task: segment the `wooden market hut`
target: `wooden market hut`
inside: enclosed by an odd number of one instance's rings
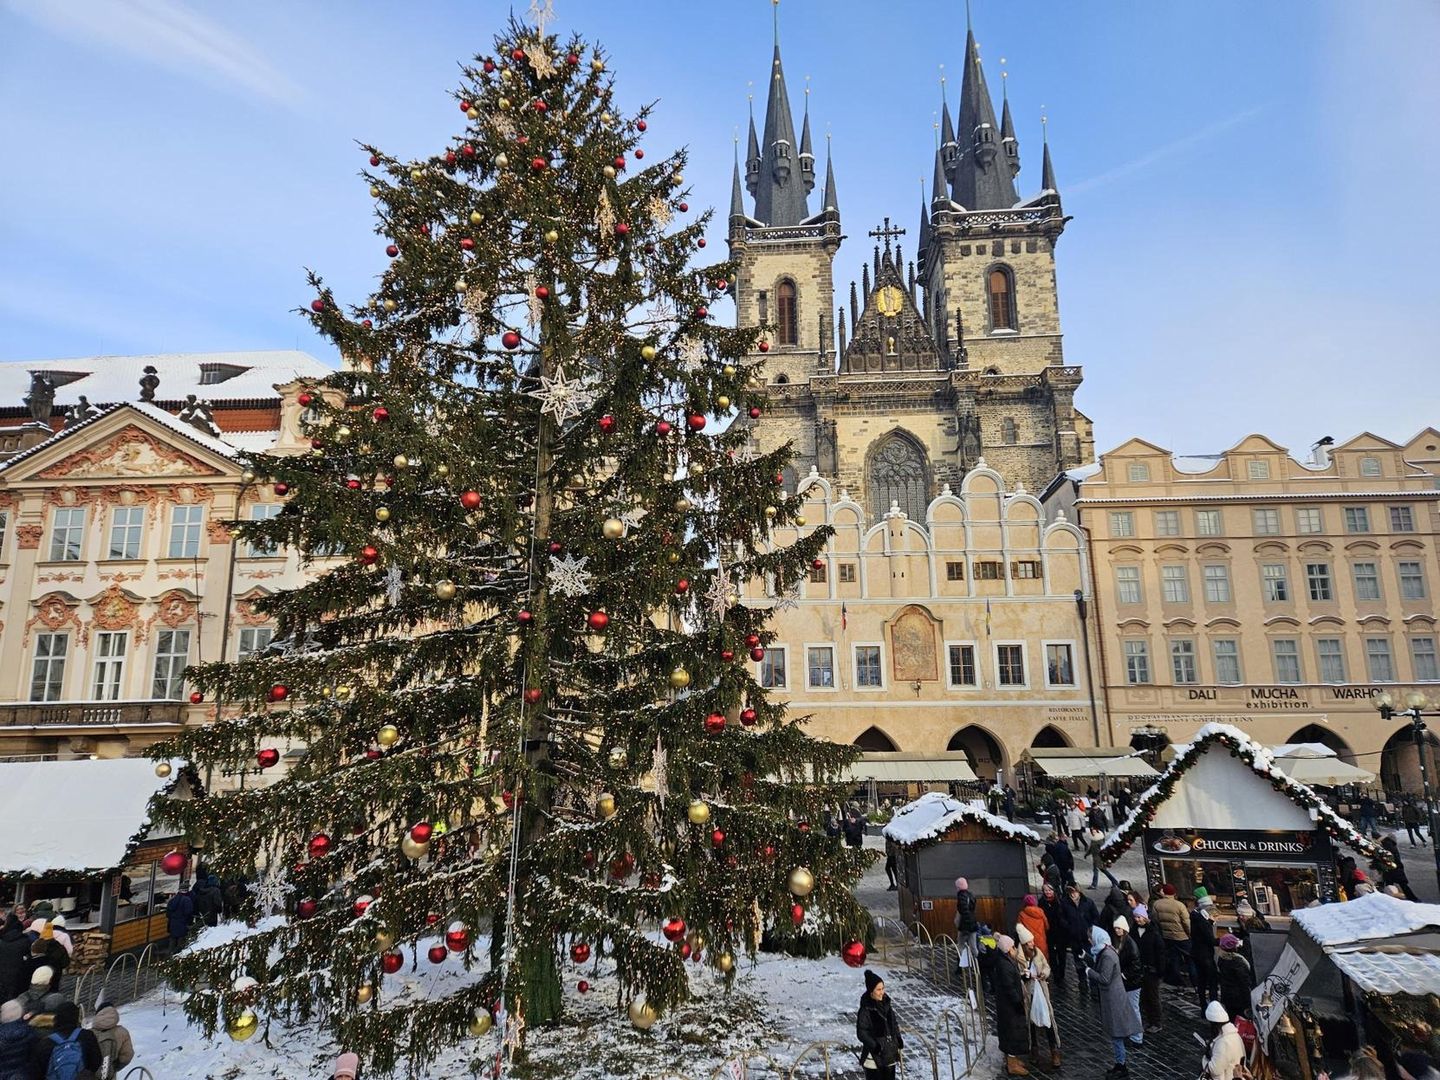
[[[1029,848],[1040,845],[1041,837],[1031,829],[988,812],[981,803],[961,801],[939,792],[930,792],[900,808],[883,831],[887,841],[898,845],[899,917],[907,926],[922,925],[933,935],[955,935],[955,878],[965,876],[975,897],[977,920],[996,929],[1013,927],[1029,884]]]

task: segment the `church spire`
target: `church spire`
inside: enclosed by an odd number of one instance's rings
[[[761,142],[754,217],[766,225],[773,226],[798,225],[809,216],[803,162],[798,160],[798,147],[780,53],[777,6],[774,54],[770,76],[763,136]],[[809,185],[813,187],[813,162]]]
[[[805,90],[803,126],[799,156],[801,173],[807,195],[812,191],[815,185],[815,163],[812,145],[809,110],[810,88],[808,75]]]
[[[932,206],[939,204],[948,204],[950,200],[948,195],[942,150],[936,152],[935,159],[931,200]]]
[[[948,99],[946,93],[946,80],[942,64],[941,69],[942,113],[940,129],[940,148],[947,176],[953,173],[959,154],[954,125],[948,105]]]
[[[957,136],[960,149],[953,177],[953,198],[968,210],[1009,208],[1017,202],[1012,172],[1002,155],[1001,134],[998,127],[973,31],[967,31],[965,64]]]
[[[739,161],[738,156],[738,138],[736,142],[735,157],[733,168],[731,200],[729,217],[732,222],[738,218],[743,220],[745,216],[744,200],[742,192]]]
[[[827,133],[827,157],[826,178],[821,209],[823,213],[835,213],[838,217],[838,201],[836,189],[835,173],[829,135]],[[808,117],[806,129],[808,137]]]
[[[1043,152],[1042,171],[1042,190],[1047,191],[1058,191],[1048,144],[1048,118],[1042,115],[1041,121],[1042,125]]]
[[[746,188],[751,195],[756,196],[761,164],[761,159],[754,117],[753,100],[753,93],[749,97],[749,122],[746,167]]]
[[[930,214],[925,202],[923,177],[920,182],[921,207],[918,240],[917,260],[923,271],[930,238]]]

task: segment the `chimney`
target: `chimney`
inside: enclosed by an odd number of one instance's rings
[[[1311,448],[1310,463],[1318,468],[1328,468],[1332,462],[1329,449],[1334,443],[1334,437],[1326,436],[1317,441]]]

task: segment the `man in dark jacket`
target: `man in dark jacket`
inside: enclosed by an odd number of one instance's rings
[[[211,927],[217,926],[224,909],[223,895],[220,890],[218,878],[213,875],[198,882],[192,894],[196,916],[203,921],[204,925]]]
[[[866,990],[860,1001],[856,1024],[856,1034],[861,1046],[861,1063],[868,1080],[894,1080],[903,1040],[891,1001],[885,991],[884,981],[876,974],[868,969],[864,972]]]
[[[189,883],[183,883],[177,893],[171,897],[166,906],[167,924],[172,956],[178,952],[183,946],[189,934],[191,923],[195,915],[195,903],[190,894]]]
[[[25,1078],[31,1075],[30,1068],[35,1042],[38,1037],[37,1030],[23,1019],[23,1007],[20,1001],[8,1000],[0,1008],[0,1076],[9,1080],[16,1077]]]
[[[852,809],[846,813],[842,825],[845,842],[849,847],[857,849],[862,847],[865,830],[865,823],[860,814]]]
[[[3,928],[0,932],[0,1003],[17,997],[27,989],[29,980],[28,973],[31,969],[28,963],[31,947],[30,940],[13,913],[6,918]]]
[[[54,1031],[38,1041],[33,1050],[32,1059],[33,1076],[46,1077],[52,1055],[68,1044],[77,1043],[84,1069],[94,1074],[101,1068],[102,1056],[95,1034],[87,1029],[80,1028],[78,1006],[72,1001],[65,1001],[57,1007],[54,1014]]]
[[[1075,884],[1073,853],[1063,836],[1055,839],[1054,845],[1050,850],[1061,876],[1062,884],[1069,886]]]
[[[1048,927],[1047,941],[1049,952],[1048,958],[1052,974],[1052,987],[1058,990],[1063,986],[1066,967],[1066,959],[1072,949],[1071,940],[1070,914],[1062,894],[1048,882],[1043,888],[1040,898],[1040,907],[1047,917]]]
[[[1087,959],[1091,928],[1100,925],[1099,911],[1093,901],[1082,893],[1077,885],[1073,883],[1068,886],[1062,904],[1071,954],[1075,958],[1079,990],[1083,992],[1088,984]]]
[[[1199,1004],[1203,1009],[1214,996],[1218,986],[1218,975],[1215,951],[1217,943],[1212,919],[1213,903],[1208,894],[1200,898],[1190,920],[1191,936],[1191,962]]]
[[[1422,820],[1419,807],[1413,798],[1407,798],[1401,809],[1401,820],[1407,833],[1411,846],[1415,848],[1417,833],[1419,834],[1421,846],[1425,846],[1426,842],[1422,826]]]
[[[1134,908],[1136,932],[1142,967],[1140,1005],[1142,1020],[1146,1033],[1161,1031],[1163,1020],[1161,988],[1167,965],[1167,951],[1165,941],[1158,928],[1150,925],[1148,910],[1144,904]]]

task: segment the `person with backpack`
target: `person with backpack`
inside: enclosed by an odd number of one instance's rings
[[[54,1031],[37,1042],[32,1057],[33,1076],[46,1080],[91,1080],[102,1064],[101,1051],[94,1033],[79,1026],[79,1008],[73,1001],[64,1001],[55,1009]]]
[[[105,1004],[97,1011],[91,1026],[102,1054],[102,1064],[97,1073],[98,1080],[115,1080],[134,1057],[133,1043],[130,1034],[126,1028],[120,1025],[118,1011],[113,1005]]]
[[[30,1064],[38,1034],[34,1028],[23,1019],[23,1005],[18,1001],[11,1000],[0,1006],[0,1080],[30,1080]]]

